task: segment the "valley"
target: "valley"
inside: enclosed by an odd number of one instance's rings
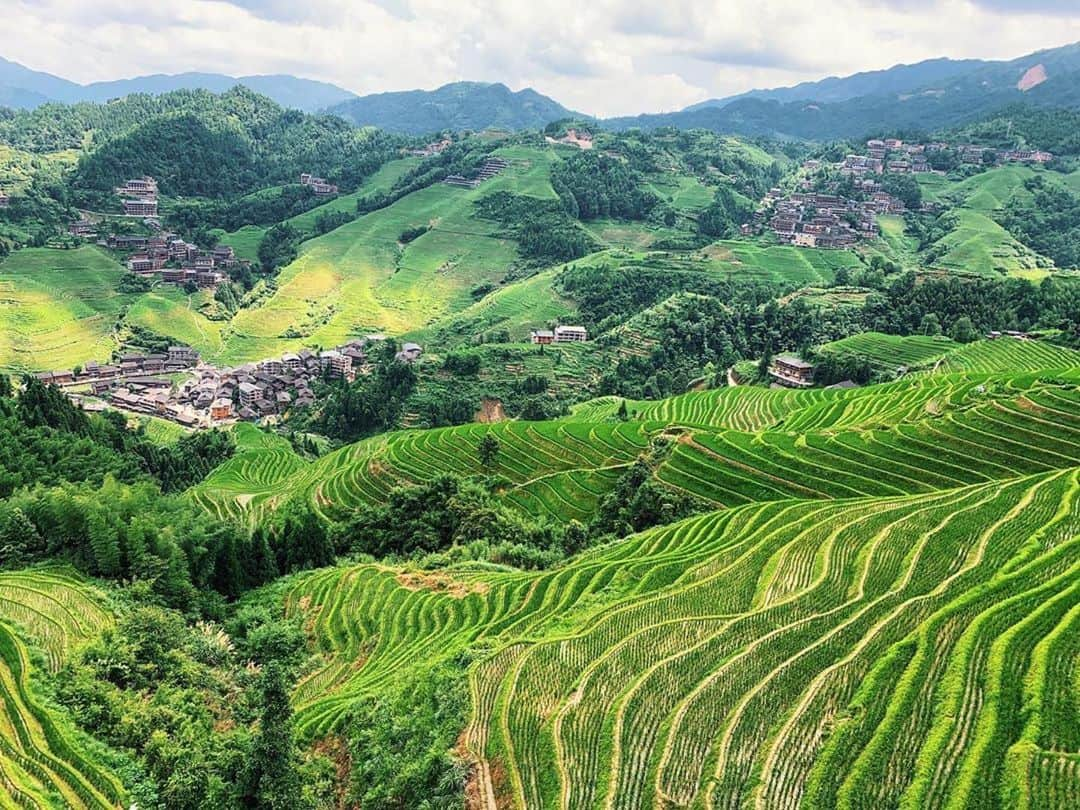
[[[530,89],[478,82],[365,95],[289,75],[183,73],[101,82],[63,80],[1,61],[0,154],[0,807],[270,810],[753,808],[1067,810],[1080,805],[1080,150],[1069,82],[1080,66],[1073,45],[1009,61],[945,59],[721,98],[642,118],[591,118]]]

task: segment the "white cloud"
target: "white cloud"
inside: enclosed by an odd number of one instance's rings
[[[626,0],[422,0],[203,0],[169,4],[132,5],[129,0],[0,0],[0,17],[5,31],[0,56],[82,82],[155,72],[218,71],[233,74],[288,72],[333,82],[359,93],[437,86],[452,80],[502,81],[516,90],[529,85],[580,111],[604,115],[675,109],[705,98],[941,56],[1007,58],[1080,39],[1080,15],[1061,14],[1062,0],[1043,0],[1035,5],[1007,0],[671,0],[663,4]]]

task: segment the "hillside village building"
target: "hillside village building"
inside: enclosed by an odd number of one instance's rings
[[[145,176],[140,178],[130,179],[123,186],[119,187],[115,190],[118,195],[123,196],[151,198],[156,198],[158,191],[158,187],[155,179],[151,177]]]
[[[813,386],[812,376],[813,370],[812,364],[806,362],[792,355],[778,355],[773,360],[769,370],[770,376],[779,384],[788,387],[803,388]]]
[[[0,190],[0,208],[5,208],[9,207],[11,198],[2,190]]]
[[[587,341],[588,337],[586,328],[582,326],[557,325],[553,330],[532,330],[530,334],[530,342],[535,345],[548,345],[554,343],[581,342]]]
[[[424,158],[436,155],[442,152],[453,143],[449,138],[444,138],[437,141],[427,144],[422,148],[410,150],[409,154],[413,156]]]
[[[156,199],[124,199],[122,203],[125,216],[136,217],[158,217],[158,204]]]
[[[338,193],[338,186],[330,183],[324,178],[318,177],[308,173],[302,173],[299,178],[300,184],[310,187],[316,195],[329,195]]]
[[[73,236],[81,238],[96,238],[97,234],[95,223],[84,217],[69,224],[68,229],[68,233]]]
[[[123,211],[125,216],[135,217],[154,218],[158,217],[158,201],[157,197],[158,189],[156,181],[151,177],[145,176],[128,180],[124,185],[116,188],[115,193],[122,198]]]
[[[582,326],[569,326],[561,325],[554,328],[554,338],[555,342],[583,342],[587,340],[587,330]]]

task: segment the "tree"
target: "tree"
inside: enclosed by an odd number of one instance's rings
[[[490,468],[493,464],[499,454],[501,445],[498,438],[488,431],[482,438],[479,443],[477,452],[480,462],[484,468]]]
[[[301,807],[301,783],[298,771],[297,754],[293,734],[292,711],[289,699],[289,681],[284,664],[278,661],[271,661],[264,668],[262,675],[262,694],[259,731],[253,743],[244,805],[262,810],[295,810]]]
[[[924,315],[920,324],[920,330],[921,334],[931,336],[937,336],[942,334],[942,329],[940,321],[936,313],[930,312]]]
[[[962,316],[956,320],[950,332],[950,336],[954,341],[962,343],[968,343],[977,339],[978,335],[969,316]]]
[[[626,399],[621,399],[619,407],[617,411],[617,418],[621,421],[628,421],[628,412],[626,403]]]

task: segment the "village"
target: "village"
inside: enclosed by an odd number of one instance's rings
[[[158,186],[154,177],[133,178],[114,190],[121,200],[125,217],[141,219],[152,234],[99,234],[99,223],[85,214],[68,226],[68,233],[76,238],[96,240],[99,246],[127,254],[126,263],[128,270],[139,277],[156,278],[165,283],[202,288],[214,288],[227,280],[230,269],[251,263],[237,258],[232,247],[218,244],[207,251],[173,233],[161,229],[158,211]],[[299,178],[300,185],[308,187],[318,197],[338,194],[338,186],[310,173],[302,173]]]
[[[317,380],[343,379],[352,383],[357,375],[371,372],[366,349],[384,339],[380,336],[369,336],[326,350],[303,349],[253,363],[221,368],[201,361],[198,351],[186,346],[170,346],[166,353],[126,353],[113,364],[90,362],[78,369],[42,372],[35,375],[41,382],[60,387],[88,411],[99,411],[109,407],[131,413],[148,415],[172,421],[191,429],[212,427],[239,421],[271,421],[294,407],[308,407],[316,401],[313,386]],[[405,342],[395,356],[398,361],[410,363],[418,360],[424,350],[417,343]],[[179,375],[186,377],[181,383],[175,378]]]
[[[804,247],[831,249],[849,248],[862,239],[873,238],[879,235],[878,215],[901,215],[908,212],[904,202],[884,189],[879,176],[899,174],[945,174],[944,170],[932,168],[937,155],[949,154],[961,165],[998,165],[1009,162],[1043,165],[1053,160],[1053,154],[1042,150],[995,150],[970,144],[950,144],[942,142],[906,143],[899,139],[868,139],[865,154],[849,154],[836,164],[814,159],[802,163],[804,175],[797,192],[787,192],[774,187],[766,194],[751,221],[741,226],[741,235],[748,236],[770,230],[781,243]],[[838,193],[839,181],[830,182],[828,177],[836,175],[851,181],[854,190],[849,194]]]

